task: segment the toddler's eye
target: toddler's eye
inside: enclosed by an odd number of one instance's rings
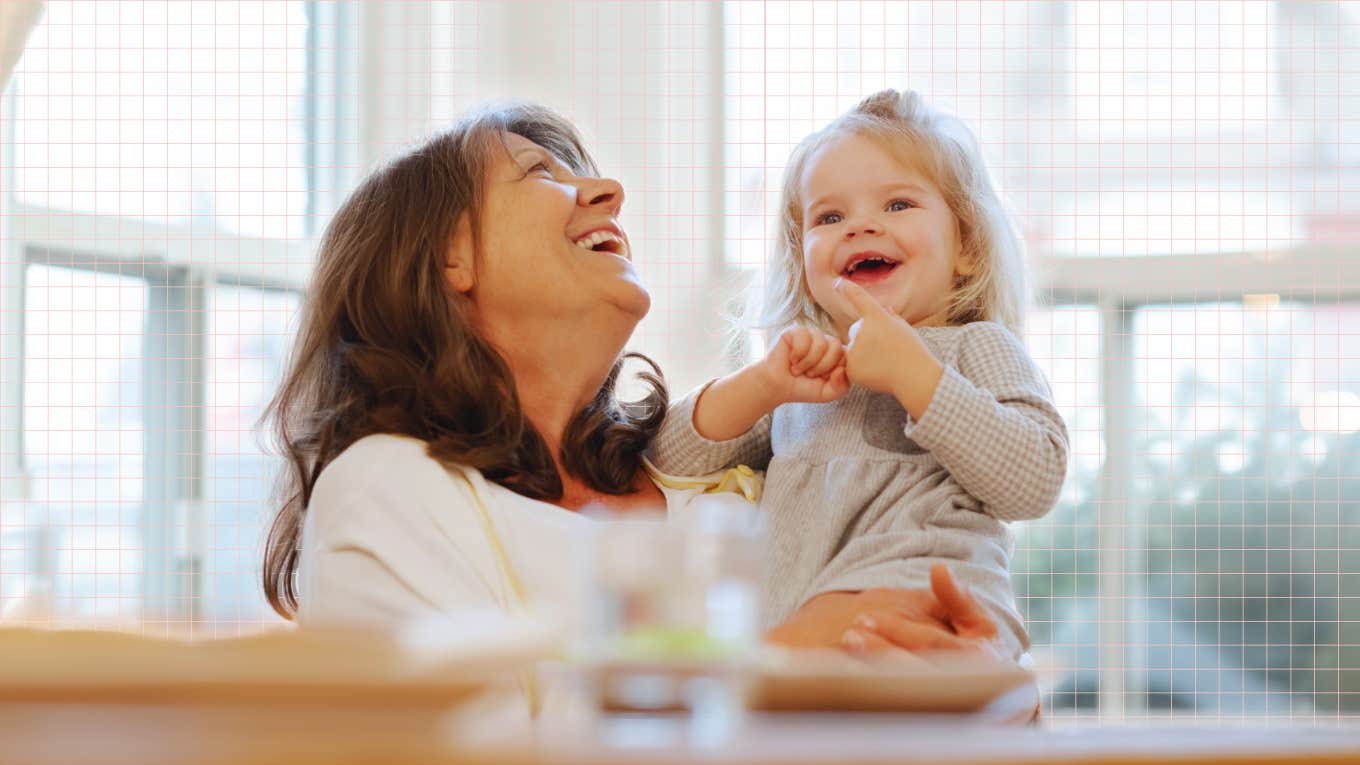
[[[899,199],[900,200],[895,200],[888,205],[888,210],[893,212],[909,209],[914,206],[909,200]]]
[[[841,218],[840,213],[824,213],[813,222],[817,225],[832,224],[840,222]]]

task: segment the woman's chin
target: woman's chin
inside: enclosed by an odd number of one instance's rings
[[[627,279],[620,287],[612,302],[623,312],[633,318],[635,322],[639,321],[647,315],[651,306],[651,298],[649,293],[641,283],[635,279]]]

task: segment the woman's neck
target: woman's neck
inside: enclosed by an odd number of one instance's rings
[[[573,376],[569,374],[546,377],[539,375],[522,375],[516,372],[516,379],[526,416],[542,436],[558,470],[562,485],[562,497],[553,503],[576,512],[593,505],[613,512],[621,512],[640,507],[654,508],[664,504],[664,499],[654,485],[639,473],[634,486],[636,493],[631,495],[611,495],[600,491],[566,470],[562,460],[562,444],[567,425],[594,398],[603,382],[603,377],[587,379],[583,372],[574,379],[586,380],[574,388],[580,392],[571,396],[564,381]]]
[[[506,360],[514,379],[518,396],[525,415],[545,441],[560,469],[560,451],[567,427],[576,415],[594,400],[629,336],[619,328],[572,326],[563,328],[568,322],[560,322],[551,326],[514,328],[503,341],[488,330],[488,339]]]
[[[576,415],[594,399],[617,355],[587,363],[583,358],[559,359],[557,368],[538,364],[526,366],[523,361],[511,363],[525,415],[542,436],[558,470],[562,485],[562,497],[553,503],[576,512],[593,505],[614,513],[663,508],[666,501],[660,491],[640,470],[635,477],[632,493],[619,495],[607,494],[589,485],[581,478],[567,472],[562,462],[562,445],[567,426]]]

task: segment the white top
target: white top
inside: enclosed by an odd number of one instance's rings
[[[579,634],[584,614],[585,561],[582,557],[596,522],[576,512],[520,495],[486,480],[477,470],[455,467],[449,470],[426,454],[424,441],[395,435],[372,435],[357,441],[324,468],[315,485],[303,527],[298,575],[299,625],[389,628],[426,617],[454,614],[463,609],[512,608],[519,605],[513,587],[502,572],[472,490],[483,503],[531,609]],[[697,490],[675,490],[662,486],[668,514],[684,510],[703,494]]]

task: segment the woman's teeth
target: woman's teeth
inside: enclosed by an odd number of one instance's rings
[[[606,251],[614,254],[626,256],[627,252],[626,244],[620,237],[609,231],[601,230],[576,240],[575,245],[583,249],[594,251]]]

